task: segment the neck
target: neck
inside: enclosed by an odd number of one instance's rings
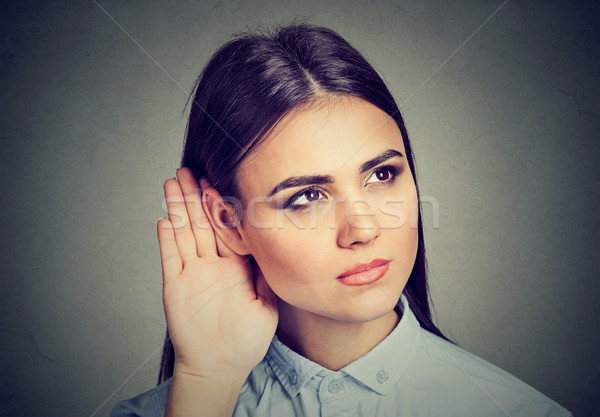
[[[355,361],[372,349],[394,330],[400,319],[397,313],[393,310],[383,316],[368,322],[350,322],[333,319],[303,310],[298,309],[278,299],[279,319],[277,330],[277,335],[281,342],[299,354],[328,369],[336,371]]]

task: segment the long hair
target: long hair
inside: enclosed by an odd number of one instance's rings
[[[380,76],[358,51],[334,31],[323,27],[295,23],[260,32],[237,34],[214,54],[198,78],[191,104],[181,165],[191,169],[196,178],[206,177],[211,185],[223,195],[236,197],[241,202],[237,178],[238,169],[241,163],[267,136],[281,119],[295,109],[307,107],[329,98],[347,96],[363,99],[385,112],[396,122],[402,135],[408,163],[417,185],[415,165],[407,130],[397,104]],[[433,322],[431,317],[421,213],[419,209],[418,228],[418,249],[413,269],[403,292],[421,327],[447,340]],[[173,375],[174,351],[167,331],[159,377],[159,384]],[[400,303],[395,307],[401,315]]]

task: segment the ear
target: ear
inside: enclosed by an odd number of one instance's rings
[[[239,207],[239,211],[241,216],[241,203],[237,201],[230,202],[226,201],[216,189],[212,188],[205,178],[201,178],[200,183],[202,194],[202,203],[203,209],[212,227],[214,232],[227,247],[238,255],[247,255],[251,253],[238,229],[241,219],[238,219],[237,204]]]

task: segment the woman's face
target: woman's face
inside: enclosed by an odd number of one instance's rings
[[[329,104],[289,115],[254,153],[243,162],[238,178],[245,208],[242,222],[238,228],[248,248],[253,254],[272,290],[292,308],[343,321],[369,321],[389,313],[396,304],[412,270],[418,246],[418,204],[415,183],[406,158],[401,134],[394,120],[378,108],[362,100],[345,98]],[[363,275],[340,279],[340,275],[358,264],[368,264],[375,260],[374,265],[383,265]]]

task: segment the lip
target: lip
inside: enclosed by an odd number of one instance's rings
[[[365,285],[376,281],[383,277],[389,268],[390,260],[380,259],[376,259],[366,264],[358,264],[352,267],[347,270],[337,278],[342,284],[353,286]]]

